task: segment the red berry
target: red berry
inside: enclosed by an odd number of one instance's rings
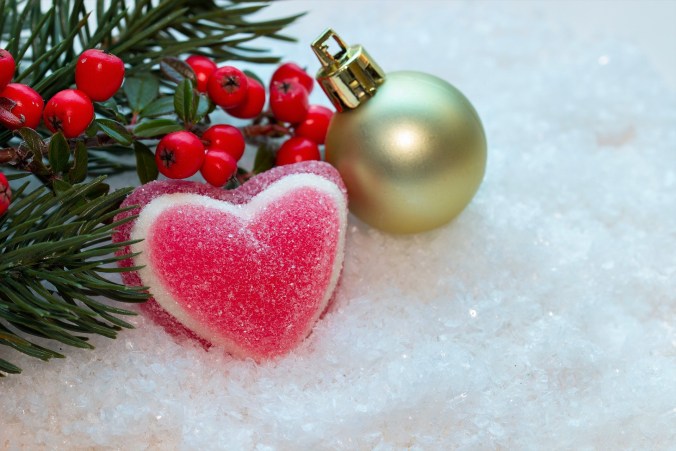
[[[210,76],[207,87],[208,95],[214,103],[225,109],[235,107],[241,104],[245,99],[247,92],[248,81],[246,76],[243,72],[236,68],[231,66],[224,66],[215,70]]]
[[[35,129],[39,125],[44,105],[42,97],[34,90],[27,85],[16,83],[9,83],[0,94],[0,98],[4,98],[8,100],[10,105],[6,109],[20,120],[17,122],[8,122],[5,117],[0,116],[0,122],[7,128],[13,130],[22,127],[27,127]]]
[[[168,134],[160,140],[157,146],[155,156],[156,163],[160,172],[167,177],[175,179],[181,179],[189,177],[195,174],[200,168],[204,160],[204,147],[200,139],[193,133],[186,131],[177,131]]]
[[[300,137],[292,137],[283,143],[277,152],[276,161],[277,166],[296,163],[304,161],[317,160],[321,159],[319,148],[316,143],[306,138]]]
[[[310,139],[318,144],[324,144],[329,124],[333,115],[333,111],[326,107],[318,105],[309,105],[308,113],[303,121],[295,127],[295,136],[301,136]]]
[[[314,80],[308,73],[295,63],[285,63],[280,65],[273,74],[270,85],[273,86],[275,82],[279,82],[290,79],[299,82],[307,91],[309,95],[312,91],[314,86]]]
[[[11,81],[13,77],[15,70],[15,61],[12,55],[6,50],[0,48],[0,91],[4,89]]]
[[[270,93],[270,107],[276,119],[283,122],[296,123],[303,121],[308,111],[309,107],[308,92],[300,83],[294,80],[283,80],[285,81],[273,83]]]
[[[245,149],[245,140],[240,130],[233,126],[225,124],[217,124],[206,130],[202,136],[202,140],[206,142],[206,147],[225,151],[229,154],[237,161],[242,157]]]
[[[0,216],[4,214],[8,208],[11,202],[11,189],[8,181],[4,174],[0,172]]]
[[[91,123],[94,117],[94,108],[92,102],[86,94],[79,90],[71,89],[67,89],[59,92],[52,97],[47,103],[44,109],[44,122],[48,129],[52,132],[62,131],[66,138],[75,138],[84,132]]]
[[[213,148],[207,148],[205,156],[200,171],[205,180],[210,184],[216,187],[221,187],[234,175],[237,170],[237,162],[232,155],[221,149]]]
[[[92,101],[104,101],[109,99],[118,91],[122,84],[125,72],[124,64],[122,60],[113,54],[97,49],[90,49],[83,52],[79,57],[75,71],[75,79],[77,88],[87,94]]]
[[[210,59],[204,56],[198,55],[192,55],[186,59],[186,63],[190,66],[195,74],[197,84],[196,88],[199,92],[206,93],[209,79],[211,75],[217,68],[216,64]]]
[[[266,95],[264,86],[256,79],[248,77],[248,86],[246,96],[243,103],[233,108],[226,109],[226,112],[233,117],[243,119],[249,119],[254,118],[260,114],[265,104]]]

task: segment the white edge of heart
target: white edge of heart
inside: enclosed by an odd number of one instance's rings
[[[345,239],[347,222],[347,206],[345,197],[338,186],[326,178],[313,174],[291,174],[278,180],[250,199],[248,203],[238,205],[194,193],[178,193],[161,195],[149,202],[141,211],[131,231],[131,240],[144,240],[132,245],[132,251],[141,253],[134,258],[135,265],[142,266],[138,271],[143,284],[149,288],[151,293],[160,306],[173,316],[183,325],[211,343],[221,346],[234,355],[241,357],[253,357],[231,340],[221,336],[214,337],[209,331],[195,320],[177,303],[168,290],[154,273],[151,266],[145,238],[156,219],[167,209],[182,205],[199,205],[227,212],[248,221],[268,205],[296,189],[310,187],[330,195],[335,201],[338,207],[339,219],[339,242],[330,281],[319,309],[309,324],[304,336],[308,335],[321,314],[325,309],[337,285],[343,264]]]

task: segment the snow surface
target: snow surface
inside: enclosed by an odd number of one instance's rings
[[[405,237],[385,235],[350,218],[344,274],[334,309],[318,324],[313,334],[291,356],[262,364],[232,359],[221,352],[174,342],[160,327],[136,317],[136,329],[122,333],[118,340],[95,339],[96,351],[63,350],[69,358],[44,364],[0,348],[0,355],[22,365],[25,374],[0,380],[0,448],[22,449],[346,449],[675,449],[676,440],[676,100],[636,48],[612,39],[579,39],[564,27],[514,13],[499,3],[409,2],[344,2],[338,11],[330,2],[305,3],[313,11],[290,31],[304,44],[277,47],[291,59],[318,68],[307,45],[329,24],[348,42],[364,44],[385,70],[418,69],[447,79],[464,92],[482,116],[490,145],[486,179],[468,209],[449,226],[429,233]],[[294,12],[289,5],[276,13]]]

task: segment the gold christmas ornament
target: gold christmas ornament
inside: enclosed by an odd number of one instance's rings
[[[416,233],[439,227],[458,215],[474,196],[483,178],[486,162],[486,139],[479,115],[463,94],[444,80],[425,73],[406,71],[385,74],[361,46],[347,46],[335,32],[329,29],[312,43],[312,47],[322,65],[317,75],[319,83],[338,111],[331,120],[325,145],[326,159],[338,169],[348,189],[350,211],[370,225],[390,233]],[[340,49],[335,55],[329,51],[327,42],[332,37]]]

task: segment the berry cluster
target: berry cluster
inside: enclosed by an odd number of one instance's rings
[[[77,89],[66,89],[55,94],[46,104],[43,115],[45,124],[51,132],[61,131],[66,138],[73,138],[82,134],[89,126],[94,118],[94,110],[93,101],[105,101],[111,98],[121,86],[124,78],[124,63],[116,56],[101,50],[89,49],[82,53],[78,59],[75,71],[75,78]]]
[[[155,159],[159,172],[168,178],[181,179],[193,176],[199,171],[207,182],[216,187],[222,187],[237,171],[237,163],[244,153],[246,143],[240,129],[227,124],[218,124],[212,126],[203,133],[201,138],[191,131],[183,130],[170,133],[162,138],[156,147]],[[195,73],[195,89],[201,93],[206,93],[214,104],[218,105],[234,117],[245,119],[256,117],[262,111],[265,101],[265,93],[262,85],[233,66],[218,67],[211,59],[197,54],[187,58],[186,62]]]
[[[79,57],[75,71],[76,89],[66,89],[58,92],[45,104],[39,93],[29,86],[21,83],[11,83],[17,66],[12,55],[4,49],[0,49],[0,124],[11,131],[25,127],[36,129],[43,118],[45,127],[53,133],[61,131],[66,138],[75,138],[84,133],[94,119],[94,106],[92,101],[105,101],[112,97],[122,85],[125,70],[123,61],[112,54],[92,49],[84,51]],[[7,178],[0,172],[0,216],[7,210],[11,201],[11,191]]]
[[[309,160],[321,160],[319,146],[324,144],[326,134],[333,112],[326,107],[309,104],[309,97],[314,85],[314,79],[295,63],[286,63],[277,68],[272,77],[269,88],[269,99],[270,117],[277,123],[288,124],[284,129],[292,136],[283,143],[277,152],[275,162],[277,166]],[[159,171],[169,178],[184,178],[192,176],[199,170],[207,182],[218,187],[222,186],[237,172],[237,162],[243,154],[245,146],[243,135],[237,128],[224,124],[211,126],[200,138],[190,131],[178,131],[166,135],[157,146],[155,158]],[[185,60],[195,74],[195,88],[198,92],[207,94],[213,103],[219,106],[230,116],[241,119],[253,119],[261,116],[266,102],[266,91],[261,82],[233,66],[218,66],[206,56],[192,55]]]
[[[286,63],[279,66],[273,74],[269,86],[269,105],[271,113],[276,121],[288,124],[293,131],[294,137],[285,142],[280,149],[281,156],[277,164],[285,164],[312,159],[320,159],[318,146],[324,144],[326,134],[333,112],[328,108],[318,105],[309,105],[309,96],[314,86],[314,79],[295,63]],[[219,68],[207,57],[193,55],[185,61],[193,70],[196,76],[197,91],[208,94],[211,100],[231,116],[242,119],[254,119],[261,114],[265,105],[266,95],[263,85],[256,79],[247,75],[233,66],[223,66]]]
[[[231,116],[241,119],[252,119],[259,115],[263,109],[266,100],[264,88],[259,81],[232,66],[217,67],[213,61],[206,57],[198,55],[193,55],[186,59],[186,63],[191,67],[196,77],[196,88],[199,92],[207,94],[213,103],[221,107]]]
[[[204,132],[201,139],[193,133],[188,131],[177,131],[168,134],[161,139],[157,146],[155,154],[155,160],[159,170],[162,174],[170,178],[181,179],[189,177],[200,171],[205,180],[213,186],[221,187],[237,172],[237,163],[244,153],[245,147],[244,137],[239,129],[226,123],[212,126]]]
[[[45,105],[41,96],[29,86],[18,83],[10,83],[15,71],[15,61],[8,51],[0,49],[0,100],[2,100],[4,109],[11,114],[0,114],[0,124],[12,130],[24,127],[35,129],[43,117],[45,126],[53,133],[61,131],[66,138],[74,138],[82,134],[89,126],[94,118],[94,107],[92,101],[105,101],[112,97],[121,86],[124,76],[124,63],[118,57],[100,50],[90,49],[83,52],[79,57],[75,71],[76,89],[66,89],[55,94]]]
[[[279,149],[276,156],[276,165],[282,165],[311,160],[321,160],[319,146],[324,144],[327,131],[333,112],[324,106],[309,104],[309,95],[312,91],[314,86],[314,79],[295,63],[284,63],[273,74],[270,85],[270,109],[276,120],[290,124],[294,136],[286,140]]]

